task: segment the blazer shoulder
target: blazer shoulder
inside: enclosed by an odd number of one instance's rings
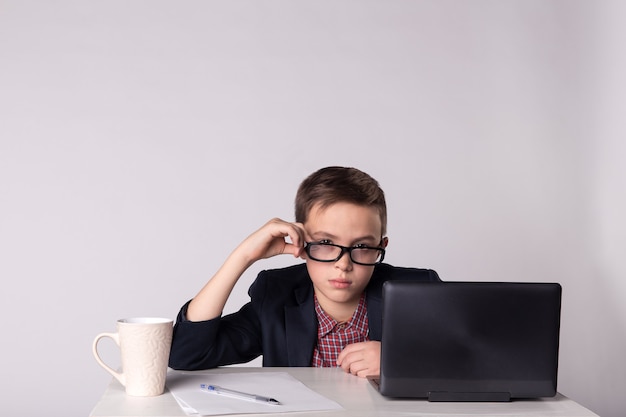
[[[289,267],[264,270],[259,273],[256,279],[252,284],[249,290],[249,295],[271,294],[272,298],[278,299],[289,298],[296,294],[308,291],[312,284],[305,264],[298,264]]]
[[[281,268],[271,269],[260,271],[255,281],[267,281],[267,285],[275,285],[292,287],[301,285],[310,281],[306,264],[299,264]]]
[[[432,269],[408,267],[399,267],[383,263],[376,266],[372,278],[373,281],[380,281],[382,282],[390,280],[412,280],[432,282],[437,282],[441,281],[436,271]]]
[[[393,266],[389,264],[382,263],[375,268],[374,274],[383,275],[391,278],[387,279],[414,279],[428,281],[441,281],[436,271],[432,269],[422,268]]]
[[[407,267],[399,267],[383,263],[376,266],[367,288],[368,293],[371,298],[382,299],[382,287],[385,281],[393,280],[418,281],[425,282],[437,282],[441,281],[436,271],[431,269]]]

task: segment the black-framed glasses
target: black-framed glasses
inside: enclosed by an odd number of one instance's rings
[[[305,250],[310,259],[321,262],[334,262],[339,260],[347,251],[352,262],[356,264],[370,266],[378,264],[382,262],[384,258],[385,250],[383,247],[371,247],[364,245],[358,245],[349,247],[323,242],[306,242],[305,246]]]

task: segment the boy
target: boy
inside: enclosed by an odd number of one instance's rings
[[[182,307],[175,326],[169,365],[175,369],[196,370],[249,361],[263,354],[263,366],[339,366],[347,372],[362,377],[379,374],[380,358],[382,283],[390,279],[440,281],[434,270],[395,267],[382,263],[388,242],[386,235],[386,205],[383,191],[372,177],[356,168],[326,167],[312,174],[301,183],[296,196],[296,223],[273,219],[243,241],[230,255],[222,266],[193,299]],[[235,283],[254,262],[280,254],[288,254],[304,259],[304,264],[261,272],[249,290],[250,301],[234,314],[220,316]]]

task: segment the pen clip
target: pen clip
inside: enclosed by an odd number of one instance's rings
[[[208,392],[238,399],[251,401],[256,402],[263,404],[274,405],[281,405],[280,401],[276,400],[276,399],[260,395],[242,392],[229,389],[214,385],[212,385],[201,383],[200,388]]]

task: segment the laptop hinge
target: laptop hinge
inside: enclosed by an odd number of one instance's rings
[[[511,394],[508,392],[442,392],[434,391],[428,393],[428,401],[435,402],[507,402],[511,401]]]

